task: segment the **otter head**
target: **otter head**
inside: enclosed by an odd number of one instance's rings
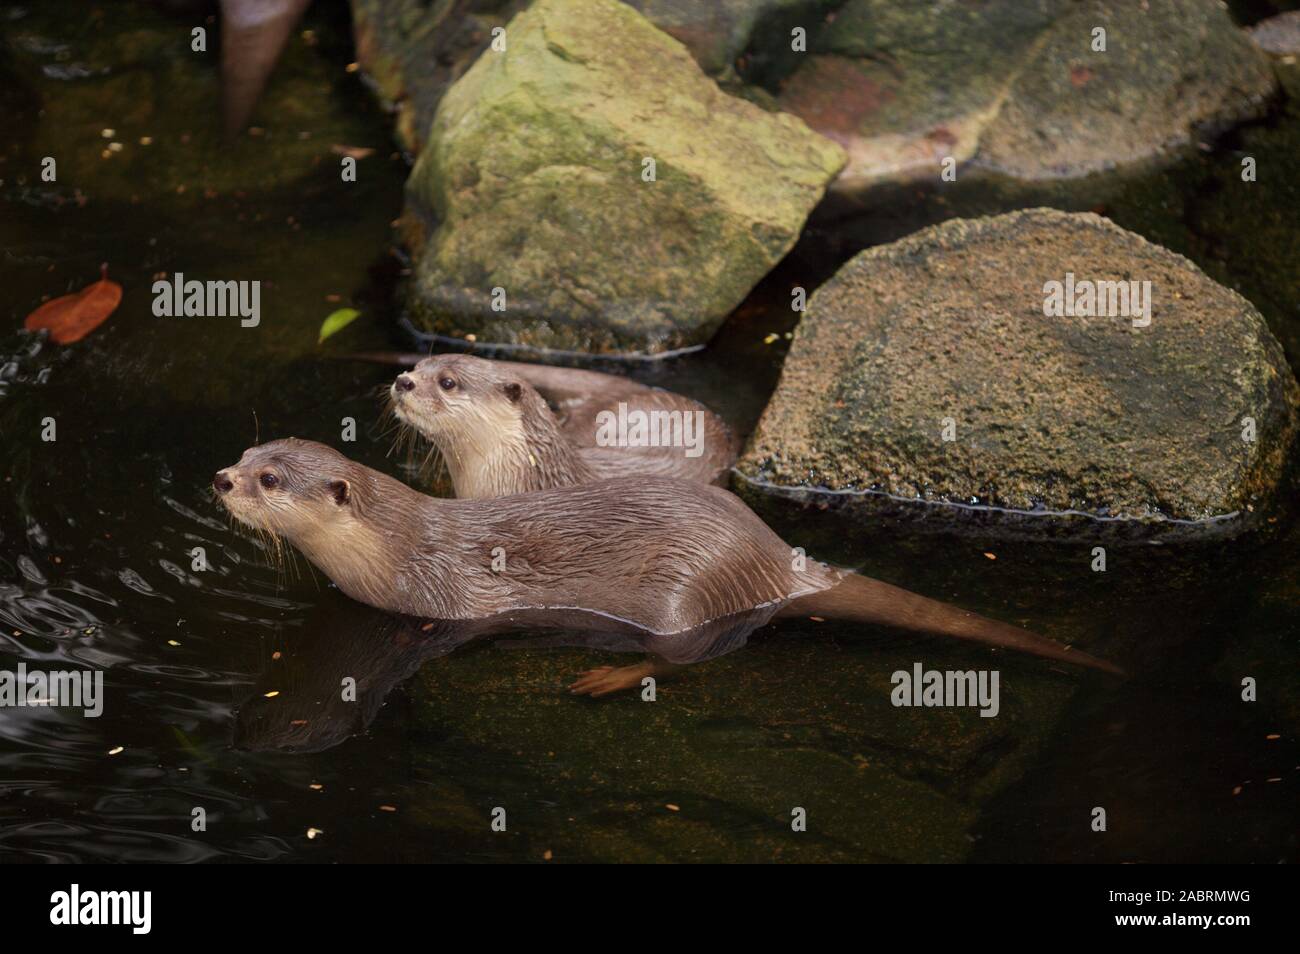
[[[287,439],[260,444],[246,450],[238,463],[217,473],[212,483],[220,501],[232,515],[247,526],[281,536],[298,545],[326,534],[346,535],[358,522],[353,499],[357,465],[330,447],[310,441]]]
[[[427,527],[429,519],[419,508],[429,500],[398,482],[351,460],[329,447],[310,441],[285,439],[256,446],[245,451],[238,464],[218,472],[213,483],[220,502],[243,524],[288,541],[353,599],[400,613],[411,610],[394,596],[394,580],[403,554],[412,549],[402,536]]]
[[[395,415],[433,441],[446,453],[463,441],[475,447],[486,449],[499,441],[511,442],[523,436],[522,416],[532,400],[541,401],[540,396],[505,366],[468,355],[437,355],[423,360],[410,371],[398,376],[390,389]]]

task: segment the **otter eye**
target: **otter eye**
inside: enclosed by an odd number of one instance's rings
[[[279,479],[273,474],[268,472],[260,475],[259,481],[263,487],[270,489],[276,487],[279,483]]]
[[[443,376],[438,381],[440,387],[444,390],[448,391],[453,390],[456,386],[456,381],[452,378]]]

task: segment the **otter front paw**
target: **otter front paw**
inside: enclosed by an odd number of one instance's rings
[[[653,667],[647,663],[616,668],[608,666],[596,668],[581,675],[568,687],[571,694],[585,694],[594,697],[601,697],[621,690],[639,688],[643,678],[653,673]]]

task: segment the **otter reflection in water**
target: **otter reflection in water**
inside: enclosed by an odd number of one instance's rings
[[[310,753],[326,750],[367,729],[394,688],[415,674],[424,663],[448,654],[473,639],[507,633],[540,634],[504,644],[511,647],[544,648],[574,647],[650,654],[655,662],[646,664],[646,674],[710,659],[743,647],[750,633],[769,622],[776,610],[775,606],[712,622],[665,637],[595,614],[576,611],[564,616],[518,612],[480,620],[425,620],[386,613],[329,593],[300,630],[287,637],[276,658],[268,660],[248,696],[235,710],[234,745],[242,750]]]

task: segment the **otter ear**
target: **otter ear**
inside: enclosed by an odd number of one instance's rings
[[[513,403],[518,403],[522,396],[522,386],[516,382],[509,382],[502,385],[502,389],[509,400]]]
[[[343,479],[335,479],[328,482],[328,488],[336,504],[341,506],[348,504],[351,498],[349,481]]]

